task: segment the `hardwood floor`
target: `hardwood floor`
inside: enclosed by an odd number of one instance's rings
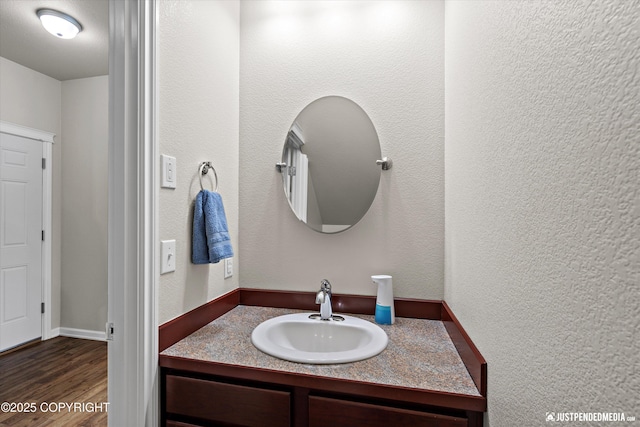
[[[62,337],[58,337],[0,356],[0,427],[79,426],[107,426],[107,344],[103,342]]]

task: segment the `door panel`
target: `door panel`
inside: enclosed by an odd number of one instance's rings
[[[25,220],[27,211],[27,184],[19,182],[10,182],[2,181],[2,196],[1,203],[3,207],[4,218],[2,242],[2,246],[6,247],[11,246],[23,246],[27,245],[27,225]]]
[[[1,322],[3,324],[13,321],[19,320],[27,317],[28,284],[27,269],[27,265],[10,268],[5,268],[0,273],[2,276],[0,280],[2,292],[3,310]]]
[[[42,266],[42,242],[41,238],[42,222],[42,142],[6,134],[0,134],[0,351],[13,347],[41,336]]]

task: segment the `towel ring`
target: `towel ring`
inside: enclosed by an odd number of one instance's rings
[[[215,179],[215,187],[214,192],[217,192],[218,188],[218,179],[217,174],[215,169],[212,165],[211,162],[202,162],[199,168],[199,177],[201,189],[204,190],[203,182],[202,181],[202,177],[208,173],[209,169],[213,171]]]

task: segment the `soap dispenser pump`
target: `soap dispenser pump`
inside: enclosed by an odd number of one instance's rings
[[[395,321],[395,316],[392,281],[392,276],[388,275],[375,275],[371,277],[373,283],[378,285],[378,289],[375,313],[375,321],[379,324],[393,324]]]

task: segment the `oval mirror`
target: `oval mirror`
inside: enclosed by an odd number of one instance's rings
[[[364,110],[352,100],[338,96],[328,96],[313,101],[299,113],[288,132],[285,140],[280,168],[283,179],[284,192],[294,214],[310,228],[323,233],[335,233],[343,231],[355,225],[366,213],[374,200],[379,184],[381,167],[375,163],[382,156],[377,134],[372,122]]]

